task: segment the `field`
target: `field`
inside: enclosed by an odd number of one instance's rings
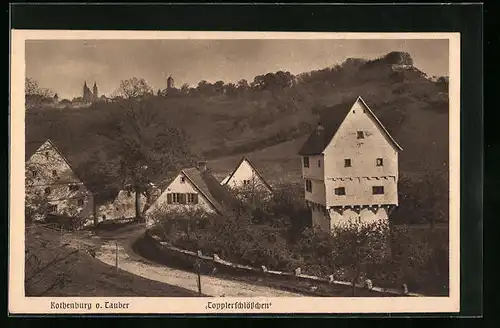
[[[26,296],[56,296],[61,297],[68,296],[99,297],[139,296],[160,297],[190,297],[197,296],[197,293],[180,288],[142,278],[120,270],[116,277],[115,269],[95,259],[83,249],[79,250],[60,245],[60,233],[50,229],[37,227],[38,228],[28,228],[26,234],[26,277],[34,277],[25,285],[26,291]],[[32,274],[57,259],[61,259],[36,275]]]

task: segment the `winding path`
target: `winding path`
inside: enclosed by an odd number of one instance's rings
[[[100,244],[100,248],[96,253],[96,258],[102,262],[111,266],[115,266],[116,260],[116,242],[118,239],[118,265],[120,269],[144,278],[177,286],[197,292],[198,292],[197,279],[197,274],[164,266],[147,261],[131,251],[130,244],[145,231],[143,230],[135,230],[123,235],[117,235],[116,238],[105,238],[108,240],[103,240],[98,237],[88,238],[76,238],[81,242],[85,243]],[[217,297],[223,296],[230,297],[299,297],[303,295],[263,286],[237,281],[202,275],[201,278],[202,294]],[[97,243],[92,243],[93,238]]]

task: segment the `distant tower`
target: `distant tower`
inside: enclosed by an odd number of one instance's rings
[[[170,76],[172,75],[170,75],[167,80],[167,89],[173,89],[174,87],[174,79]]]
[[[94,101],[97,101],[98,99],[98,88],[96,84],[96,82],[94,82],[93,91],[93,97]]]
[[[90,89],[88,87],[85,80],[83,88],[83,92],[82,97],[85,102],[91,102],[92,100],[92,93]]]

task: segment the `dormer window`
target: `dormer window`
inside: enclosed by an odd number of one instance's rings
[[[305,168],[309,168],[309,158],[310,157],[306,156],[304,157],[303,158],[303,165]]]
[[[376,166],[383,166],[383,159],[381,158],[377,158],[376,161]]]
[[[357,139],[364,139],[364,131],[357,131]]]

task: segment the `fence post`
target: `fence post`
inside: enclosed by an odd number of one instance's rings
[[[115,262],[116,276],[118,276],[118,241],[115,241]]]
[[[197,276],[197,281],[198,293],[200,297],[202,295],[201,290],[201,273],[200,275],[201,266],[200,259],[197,259],[195,265]]]

